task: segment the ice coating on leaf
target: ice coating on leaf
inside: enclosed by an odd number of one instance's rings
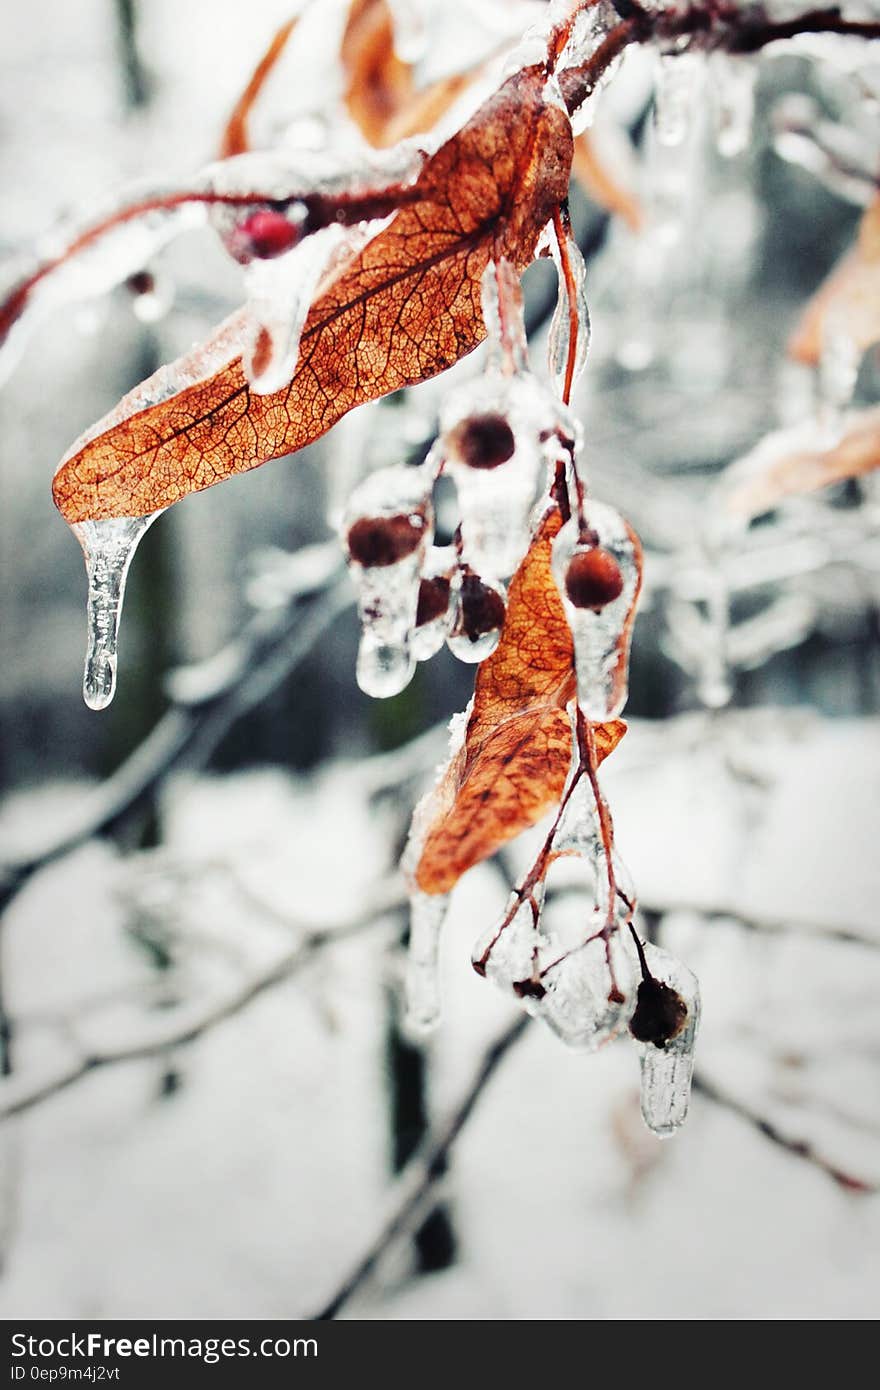
[[[712,55],[712,79],[716,95],[717,127],[717,142],[719,153],[726,158],[734,158],[744,152],[750,145],[754,120],[757,65],[746,57],[717,53]]]
[[[687,1115],[693,1071],[695,1042],[699,1024],[700,998],[698,981],[690,970],[662,948],[646,943],[643,948],[648,968],[653,979],[675,992],[686,1008],[687,1012],[676,1035],[660,1046],[652,1042],[640,1042],[641,1090],[642,1115],[648,1127],[660,1137],[669,1137],[682,1125]]]
[[[563,396],[567,373],[571,332],[571,308],[560,248],[554,234],[550,239],[551,248],[559,279],[558,298],[550,326],[548,344],[548,368],[559,395]],[[586,294],[586,268],[583,256],[569,227],[566,231],[566,254],[574,282],[577,337],[572,384],[578,380],[585,366],[591,337],[591,326]]]
[[[553,546],[553,571],[574,640],[578,706],[589,720],[602,720],[617,717],[626,703],[629,651],[634,614],[641,581],[641,550],[634,532],[613,508],[590,499],[586,505],[586,524],[591,535],[583,537],[577,517],[573,516],[558,533]],[[569,595],[569,567],[576,556],[597,548],[606,553],[617,567],[621,584],[620,593],[598,609],[575,606]]]
[[[439,985],[439,942],[449,902],[448,895],[430,895],[415,891],[410,898],[410,919],[408,952],[405,978],[406,1030],[415,1035],[425,1033],[435,1026],[440,1016],[441,1004]]]
[[[243,366],[251,389],[260,394],[270,394],[281,389],[292,380],[297,365],[301,332],[321,279],[339,259],[350,259],[363,244],[363,236],[359,228],[347,229],[339,225],[332,225],[315,232],[278,259],[254,259],[247,268],[249,331],[243,352]]]
[[[113,699],[116,682],[118,633],[128,570],[135,551],[145,532],[160,513],[156,512],[149,516],[137,518],[117,518],[77,523],[72,528],[83,550],[88,578],[87,621],[87,648],[83,684],[84,701],[92,710],[104,709]]]
[[[59,463],[59,469],[93,440],[140,412],[169,399],[184,389],[206,379],[240,354],[246,334],[248,322],[247,311],[241,308],[224,320],[208,339],[177,359],[163,366],[124,396],[110,412],[92,425],[73,443]]]
[[[416,663],[410,644],[416,620],[421,570],[431,533],[430,494],[433,481],[433,462],[417,467],[396,466],[375,472],[351,496],[345,520],[350,569],[356,588],[362,631],[356,669],[359,688],[378,699],[399,694],[411,680]]]
[[[704,74],[704,60],[701,54],[688,52],[684,53],[662,53],[657,56],[653,114],[657,139],[661,144],[671,147],[682,145],[689,133],[695,116]]]

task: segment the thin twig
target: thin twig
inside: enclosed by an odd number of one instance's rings
[[[694,1091],[728,1110],[755,1128],[761,1135],[786,1151],[818,1168],[847,1190],[856,1193],[872,1193],[878,1191],[877,1184],[867,1182],[840,1168],[819,1154],[809,1142],[791,1138],[778,1127],[744,1102],[723,1091],[701,1073],[696,1072],[692,1083]]]
[[[5,1099],[0,1088],[0,1121],[19,1115],[68,1089],[92,1073],[118,1064],[146,1060],[161,1056],[169,1050],[187,1045],[239,1014],[258,997],[289,979],[303,968],[320,952],[380,923],[390,909],[383,907],[378,914],[372,906],[368,912],[343,925],[311,931],[267,969],[241,984],[232,994],[219,1001],[213,1001],[190,1013],[186,1021],[167,1028],[161,1034],[114,1049],[89,1053],[76,1060],[68,1069],[26,1089],[15,1091],[12,1082],[6,1089],[12,1093]]]
[[[444,1125],[426,1138],[395,1182],[388,1199],[389,1214],[379,1233],[345,1280],[313,1320],[332,1320],[351,1299],[371,1278],[377,1266],[388,1250],[417,1226],[425,1206],[430,1203],[435,1185],[445,1172],[451,1151],[502,1060],[524,1033],[530,1019],[524,1014],[511,1025],[488,1047],[468,1088]]]

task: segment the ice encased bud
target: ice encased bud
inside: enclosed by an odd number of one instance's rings
[[[641,546],[629,525],[612,507],[590,500],[586,508],[588,534],[584,534],[575,515],[561,528],[553,544],[553,572],[572,634],[575,652],[578,706],[586,717],[597,721],[616,717],[624,707],[627,696],[629,650],[635,607],[641,583]],[[603,552],[602,573],[594,576],[596,584],[604,580],[606,600],[599,606],[577,606],[571,596],[579,594],[569,582],[570,567],[579,557],[599,549]],[[617,588],[617,574],[621,583],[615,597],[609,595]]]
[[[362,691],[377,698],[389,698],[407,687],[417,665],[410,644],[416,620],[421,572],[432,529],[430,498],[434,470],[424,465],[417,467],[397,466],[377,471],[355,490],[348,504],[344,526],[351,573],[355,584],[362,631],[357,663],[357,680]]]
[[[686,966],[660,947],[645,943],[642,948],[648,972],[639,988],[636,1010],[630,1025],[639,1045],[641,1078],[641,1109],[646,1125],[660,1137],[669,1137],[682,1125],[687,1115],[693,1071],[695,1042],[699,1024],[700,998],[698,980]],[[659,1041],[650,1041],[652,1033]],[[662,993],[656,986],[666,987]]]
[[[624,948],[618,931],[614,930],[607,937],[597,935],[582,945],[568,949],[558,962],[545,969],[542,976],[545,992],[539,1006],[539,1015],[567,1045],[588,1050],[595,1050],[616,1035],[626,1024],[634,1006],[633,969],[630,956]]]
[[[430,547],[420,580],[415,625],[411,640],[411,651],[417,662],[428,660],[438,652],[446,640],[454,617],[451,601],[452,578],[456,565],[455,547]]]
[[[479,663],[491,655],[498,645],[506,611],[506,597],[503,587],[497,583],[488,583],[466,566],[459,573],[454,584],[451,614],[451,626],[446,640],[450,650],[459,660],[469,663]]]

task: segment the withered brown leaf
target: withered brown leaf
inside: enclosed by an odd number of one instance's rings
[[[567,193],[572,150],[571,129],[566,113],[544,97],[546,71],[539,66],[524,69],[510,77],[457,133],[431,157],[389,224],[318,294],[303,327],[297,371],[291,385],[269,396],[250,393],[239,357],[205,379],[99,433],[60,465],[53,486],[56,503],[68,521],[149,514],[230,476],[306,446],[357,405],[443,372],[485,337],[480,305],[480,279],[490,257],[508,259],[520,270],[531,261],[540,232]]]
[[[467,869],[491,855],[503,844],[539,820],[561,798],[571,759],[572,733],[566,706],[576,693],[572,638],[550,567],[552,542],[563,520],[555,505],[545,514],[527,554],[511,582],[504,630],[497,650],[478,668],[474,698],[463,745],[445,772],[425,808],[430,820],[413,876],[419,889],[432,895],[449,891]],[[622,739],[627,725],[621,720],[593,725],[597,758],[600,763]]]
[[[789,354],[797,360],[815,366],[820,360],[826,335],[830,332],[839,333],[852,341],[863,352],[880,340],[880,197],[867,208],[860,225],[856,243],[842,258],[807,304],[788,345]]]
[[[784,435],[760,447],[732,469],[724,485],[724,506],[731,514],[750,519],[772,509],[787,497],[815,491],[850,478],[860,477],[880,467],[880,407],[849,416],[844,433],[836,443],[828,447],[813,447],[793,441],[787,448]]]
[[[298,17],[294,17],[279,28],[254,70],[227,123],[220,148],[221,157],[226,158],[247,152],[251,147],[249,120],[253,109],[271,73],[274,69],[298,23]]]

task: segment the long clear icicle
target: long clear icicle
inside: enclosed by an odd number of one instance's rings
[[[577,518],[573,516],[558,533],[553,546],[553,571],[573,636],[579,706],[586,717],[595,720],[614,718],[621,712],[627,697],[628,664],[633,612],[640,585],[640,554],[634,532],[613,508],[590,499],[587,506],[588,539],[583,538]],[[610,570],[619,581],[619,593],[597,607],[576,605],[571,596],[575,591],[571,578],[573,561],[589,553],[597,557],[606,573]]]
[[[408,952],[405,978],[406,1028],[409,1033],[416,1035],[428,1032],[437,1024],[441,1010],[441,1000],[439,984],[439,948],[442,929],[448,907],[449,895],[431,895],[415,890],[410,899],[410,919]]]
[[[648,1127],[660,1137],[670,1137],[683,1123],[688,1112],[694,1061],[694,1048],[699,1025],[700,999],[698,980],[687,967],[662,948],[646,943],[643,948],[648,968],[653,977],[678,995],[687,1010],[680,1032],[661,1046],[648,1042],[640,1042],[641,1096],[642,1115]]]
[[[123,600],[130,563],[141,539],[160,512],[137,518],[116,518],[76,523],[72,528],[83,550],[88,577],[87,624],[87,647],[83,685],[84,702],[94,710],[104,709],[113,699],[116,683],[118,634]]]

